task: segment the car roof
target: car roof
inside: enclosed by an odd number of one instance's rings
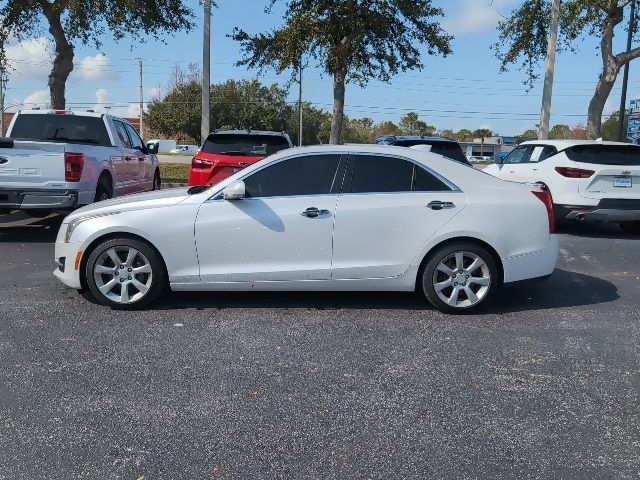
[[[82,111],[78,110],[58,109],[30,109],[28,110],[19,110],[17,113],[21,115],[27,114],[30,115],[50,115],[54,114],[65,115],[69,115],[89,117],[101,117],[105,114],[89,110]]]
[[[261,130],[241,129],[233,129],[231,130],[215,130],[209,134],[212,135],[221,134],[230,135],[245,135],[250,134],[270,136],[282,136],[289,137],[288,133],[283,131],[265,131]]]
[[[544,145],[553,146],[560,150],[579,145],[601,145],[618,146],[622,145],[629,146],[633,146],[633,144],[619,142],[596,140],[532,140],[521,143],[519,146],[526,145]]]
[[[376,138],[375,140],[392,139],[398,141],[439,141],[452,142],[457,143],[455,140],[449,137],[438,136],[416,135],[384,135]]]

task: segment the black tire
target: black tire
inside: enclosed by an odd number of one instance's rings
[[[444,313],[457,314],[467,314],[476,312],[490,304],[501,282],[499,274],[499,270],[493,257],[487,250],[472,242],[460,241],[441,246],[431,253],[420,278],[420,283],[422,291],[431,304],[437,309]],[[461,275],[459,269],[451,268],[455,277],[437,270],[441,262],[454,268],[456,252],[463,252],[463,268],[473,267],[473,255],[485,264],[470,271],[463,270]],[[450,287],[440,289],[440,294],[455,301],[456,305],[445,302],[436,291],[435,283],[443,285],[448,281],[451,283]],[[482,281],[489,285],[483,285],[467,281],[470,277],[479,279],[478,272],[482,277]],[[466,293],[470,290],[472,295],[477,295],[478,301],[474,304],[471,297]],[[454,298],[454,288],[459,288],[458,295]]]
[[[97,184],[95,197],[94,202],[104,201],[113,197],[113,188],[112,183],[108,175],[101,175],[99,179]]]
[[[87,285],[93,297],[98,303],[119,310],[138,310],[146,307],[155,301],[165,289],[168,282],[164,263],[158,252],[145,242],[130,238],[116,238],[104,242],[97,246],[89,255],[84,273]],[[96,265],[104,266],[103,262],[108,256],[107,251],[116,250],[118,257],[125,266],[114,265],[115,274],[95,274]],[[123,287],[127,289],[127,296],[132,300],[128,303],[124,303],[114,300],[101,292],[95,277],[99,275],[99,281],[103,282],[103,286],[113,280],[115,281],[114,286],[106,293],[115,296],[121,296]],[[123,259],[127,249],[135,249],[141,255],[136,255],[130,269]],[[147,261],[150,268],[149,278],[142,274],[128,273],[137,266],[146,265]],[[148,290],[138,299],[134,299],[137,294],[142,293],[131,280],[132,278],[147,285]]]
[[[636,235],[640,234],[640,221],[632,221],[628,222],[620,222],[619,225],[623,233],[631,235]]]
[[[153,191],[157,190],[161,190],[161,184],[162,186],[161,179],[159,169],[156,169],[155,173],[154,174],[153,185],[152,189]]]
[[[22,211],[28,216],[32,218],[43,218],[48,216],[53,213],[52,211],[44,210],[38,210],[26,209]]]

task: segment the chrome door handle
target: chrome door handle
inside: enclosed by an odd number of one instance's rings
[[[427,207],[433,210],[435,210],[450,209],[455,208],[455,204],[452,202],[434,201],[427,203]]]
[[[316,207],[310,207],[305,210],[301,212],[299,214],[308,218],[316,218],[323,215],[328,215],[330,212],[327,210],[323,209],[319,209]]]

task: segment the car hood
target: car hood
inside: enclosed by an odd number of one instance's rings
[[[188,188],[177,188],[173,189],[161,190],[138,194],[128,195],[100,202],[85,206],[75,211],[66,218],[65,222],[77,217],[87,214],[91,215],[144,209],[159,208],[165,206],[174,205],[183,201],[189,197]]]

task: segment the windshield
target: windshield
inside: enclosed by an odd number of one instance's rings
[[[203,153],[254,156],[267,156],[290,147],[286,138],[282,136],[270,135],[242,134],[213,134],[208,137],[202,149]]]
[[[18,140],[26,140],[60,142],[79,144],[86,144],[106,146],[112,146],[103,119],[99,117],[78,116],[74,115],[38,114],[18,114],[11,132],[11,137]]]

